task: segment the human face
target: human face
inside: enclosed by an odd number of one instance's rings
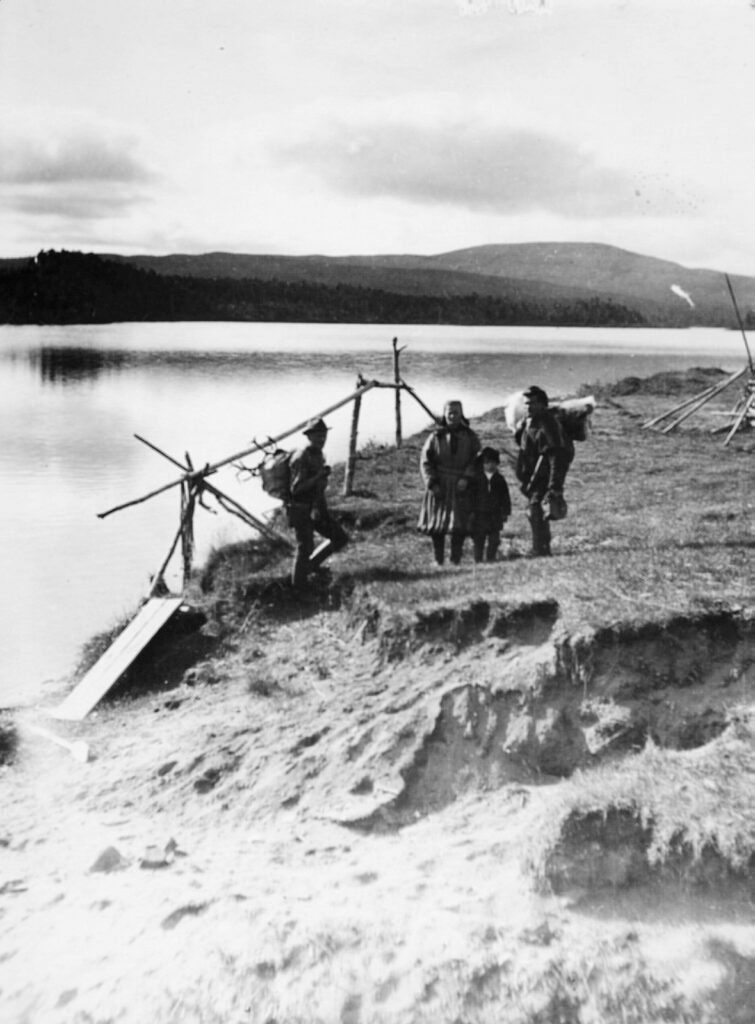
[[[318,431],[307,435],[310,443],[314,447],[320,450],[324,448],[327,438],[327,433]]]
[[[492,460],[485,459],[483,462],[483,469],[485,473],[489,474],[493,474],[497,470],[498,466],[496,462]]]
[[[459,426],[462,421],[462,414],[461,405],[455,401],[446,406],[444,415],[447,423],[452,429]]]
[[[538,396],[533,395],[531,396],[525,396],[525,405],[528,415],[532,417],[536,417],[544,412],[547,407]]]

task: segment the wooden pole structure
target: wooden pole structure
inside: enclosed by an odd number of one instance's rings
[[[747,355],[749,368],[751,374],[755,373],[755,369],[745,330],[740,314],[729,275],[725,274],[726,281],[735,311],[737,320],[741,331]]]
[[[755,389],[750,390],[749,387],[743,400],[741,411],[735,420],[723,444],[727,446],[732,438],[739,428],[755,402]]]
[[[405,346],[398,348],[398,338],[394,337],[392,341],[393,355],[394,382],[396,386],[395,395],[395,416],[396,428],[395,437],[396,449],[401,448],[402,444],[401,396],[401,380],[399,368],[399,357],[401,352]]]
[[[213,494],[220,505],[227,511],[258,531],[274,544],[290,551],[293,547],[287,538],[279,534],[265,523],[259,519],[237,502],[211,485],[204,483],[203,488]]]
[[[181,541],[182,549],[183,577],[183,586],[186,587],[190,581],[193,561],[194,545],[193,517],[195,505],[196,494],[188,482],[184,481],[181,486],[182,498],[182,519],[184,503],[190,508],[185,523]],[[190,454],[185,452],[186,465],[190,472],[194,469]]]
[[[724,275],[745,347],[747,358],[747,366],[732,374],[726,381],[708,388],[697,395],[682,402],[672,409],[650,420],[643,425],[643,429],[653,427],[676,416],[660,430],[665,434],[673,430],[686,419],[701,408],[712,398],[716,396],[745,374],[749,367],[750,381],[746,389],[744,398],[736,404],[731,414],[735,418],[723,446],[728,444],[734,434],[741,425],[753,403],[751,386],[755,369],[746,333],[729,275]],[[716,428],[712,433],[717,433],[729,429],[728,425],[723,428]]]
[[[348,455],[344,478],[343,491],[343,496],[348,496],[352,494],[357,456],[358,430],[358,426],[361,406],[361,393],[354,398],[353,406]],[[360,374],[357,379],[357,391],[364,382]]]
[[[436,415],[419,397],[413,389],[405,381],[401,380],[400,385],[402,389],[407,391],[415,400],[428,414],[435,423],[440,423],[441,418]]]
[[[738,371],[725,381],[718,385],[709,393],[705,393],[701,396],[699,396],[697,401],[686,409],[687,410],[662,429],[661,433],[667,433],[674,429],[682,422],[705,404],[712,398],[722,392],[732,383],[746,372],[746,367]]]
[[[672,417],[702,399],[706,399],[712,396],[720,384],[713,384],[702,391],[688,398],[674,407],[646,422],[642,424],[642,429],[649,429]],[[734,372],[727,381],[727,385],[734,382],[737,378],[741,376],[744,370]]]
[[[150,592],[150,596],[156,595],[165,585],[163,577],[169,563],[174,553],[179,542],[183,536],[185,524],[189,514],[193,510],[193,506],[185,505],[182,501],[182,512],[178,530],[167,554],[159,569],[154,577],[152,586]]]
[[[205,480],[201,484],[201,489],[207,491],[215,497],[224,508],[260,532],[275,544],[291,549],[292,545],[285,537],[279,534],[233,499]],[[186,467],[180,462],[151,442],[136,433],[135,438],[149,447],[176,466],[180,468],[188,468],[189,471],[194,471],[190,456],[186,453]]]
[[[183,527],[181,540],[183,571],[183,586],[186,587],[190,581],[193,561],[194,543],[193,518],[196,497],[195,491],[187,482],[181,484],[182,508],[182,517]]]
[[[97,514],[97,517],[103,519],[116,512],[143,502],[181,484],[184,479],[188,476],[193,479],[203,478],[214,473],[219,469],[257,451],[261,451],[303,429],[312,418],[321,418],[352,401],[374,387],[378,386],[378,382],[370,381],[345,398],[293,427],[274,437],[269,438],[264,442],[255,442],[248,448],[213,464],[206,464],[204,468],[192,473],[186,473],[180,477],[143,496]]]

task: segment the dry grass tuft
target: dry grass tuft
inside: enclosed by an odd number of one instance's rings
[[[649,741],[642,752],[625,758],[620,765],[606,765],[580,772],[553,789],[537,822],[524,858],[529,870],[540,884],[548,881],[553,858],[562,851],[565,833],[574,823],[592,816],[624,815],[633,819],[649,839],[644,853],[650,868],[660,868],[683,851],[696,863],[707,853],[714,853],[736,874],[744,873],[755,854],[755,824],[750,813],[755,774],[755,721],[747,709],[731,711],[728,729],[709,744],[687,751],[663,750]]]

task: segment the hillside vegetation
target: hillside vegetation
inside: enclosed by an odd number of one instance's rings
[[[13,1024],[269,1022],[297,1024],[747,1024],[751,1020],[755,935],[752,878],[755,831],[752,818],[755,625],[752,433],[741,433],[727,449],[708,431],[732,398],[710,403],[672,436],[642,430],[643,420],[680,400],[656,379],[601,387],[591,437],[580,445],[567,481],[568,518],[554,527],[553,558],[527,559],[528,528],[518,496],[497,563],[434,567],[427,538],[417,536],[419,435],[397,449],[370,445],[361,453],[354,495],[339,499],[342,467],[331,478],[332,501],[352,540],[302,597],[289,589],[287,558],[254,539],[217,550],[195,576],[185,612],[140,657],[111,698],[83,723],[55,723],[61,735],[88,743],[93,758],[85,765],[33,730],[39,719],[27,714],[5,724],[2,844],[6,867],[0,958],[5,1019]],[[484,443],[512,446],[501,408],[473,422]],[[674,382],[696,390],[706,370]]]
[[[331,257],[319,256],[296,257],[218,253],[153,257],[44,252],[27,260],[0,260],[0,323],[94,323],[121,320],[233,320],[254,321],[436,323],[468,325],[518,325],[687,327],[697,325],[737,327],[737,320],[723,273],[693,269],[600,244],[534,244],[485,246],[433,256],[396,255]],[[744,277],[732,278],[744,321],[750,324],[755,297],[755,280]]]

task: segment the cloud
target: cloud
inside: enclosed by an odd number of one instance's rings
[[[9,191],[5,200],[6,204],[17,212],[29,216],[55,217],[70,220],[92,220],[118,216],[135,206],[149,201],[141,192],[83,189],[77,186],[68,186],[54,189],[33,189]]]
[[[670,190],[653,182],[641,182],[627,171],[602,165],[593,154],[566,140],[524,129],[465,123],[424,126],[414,124],[376,123],[369,126],[332,125],[306,140],[284,146],[280,152],[287,161],[315,171],[328,185],[345,193],[367,197],[392,197],[425,204],[450,204],[476,211],[509,214],[543,211],[574,217],[597,218],[608,216],[668,215],[677,212],[678,201]]]
[[[151,172],[133,154],[134,142],[124,137],[111,139],[99,137],[92,133],[79,131],[66,136],[41,140],[10,135],[0,139],[0,183],[19,185],[70,183],[113,183],[130,184],[145,183],[153,179]]]
[[[0,205],[20,216],[34,220],[49,230],[64,224],[70,228],[78,222],[84,224],[121,217],[150,200],[149,188],[158,178],[137,155],[137,145],[133,136],[108,126],[64,123],[53,125],[42,118],[27,125],[7,124],[0,134]]]

